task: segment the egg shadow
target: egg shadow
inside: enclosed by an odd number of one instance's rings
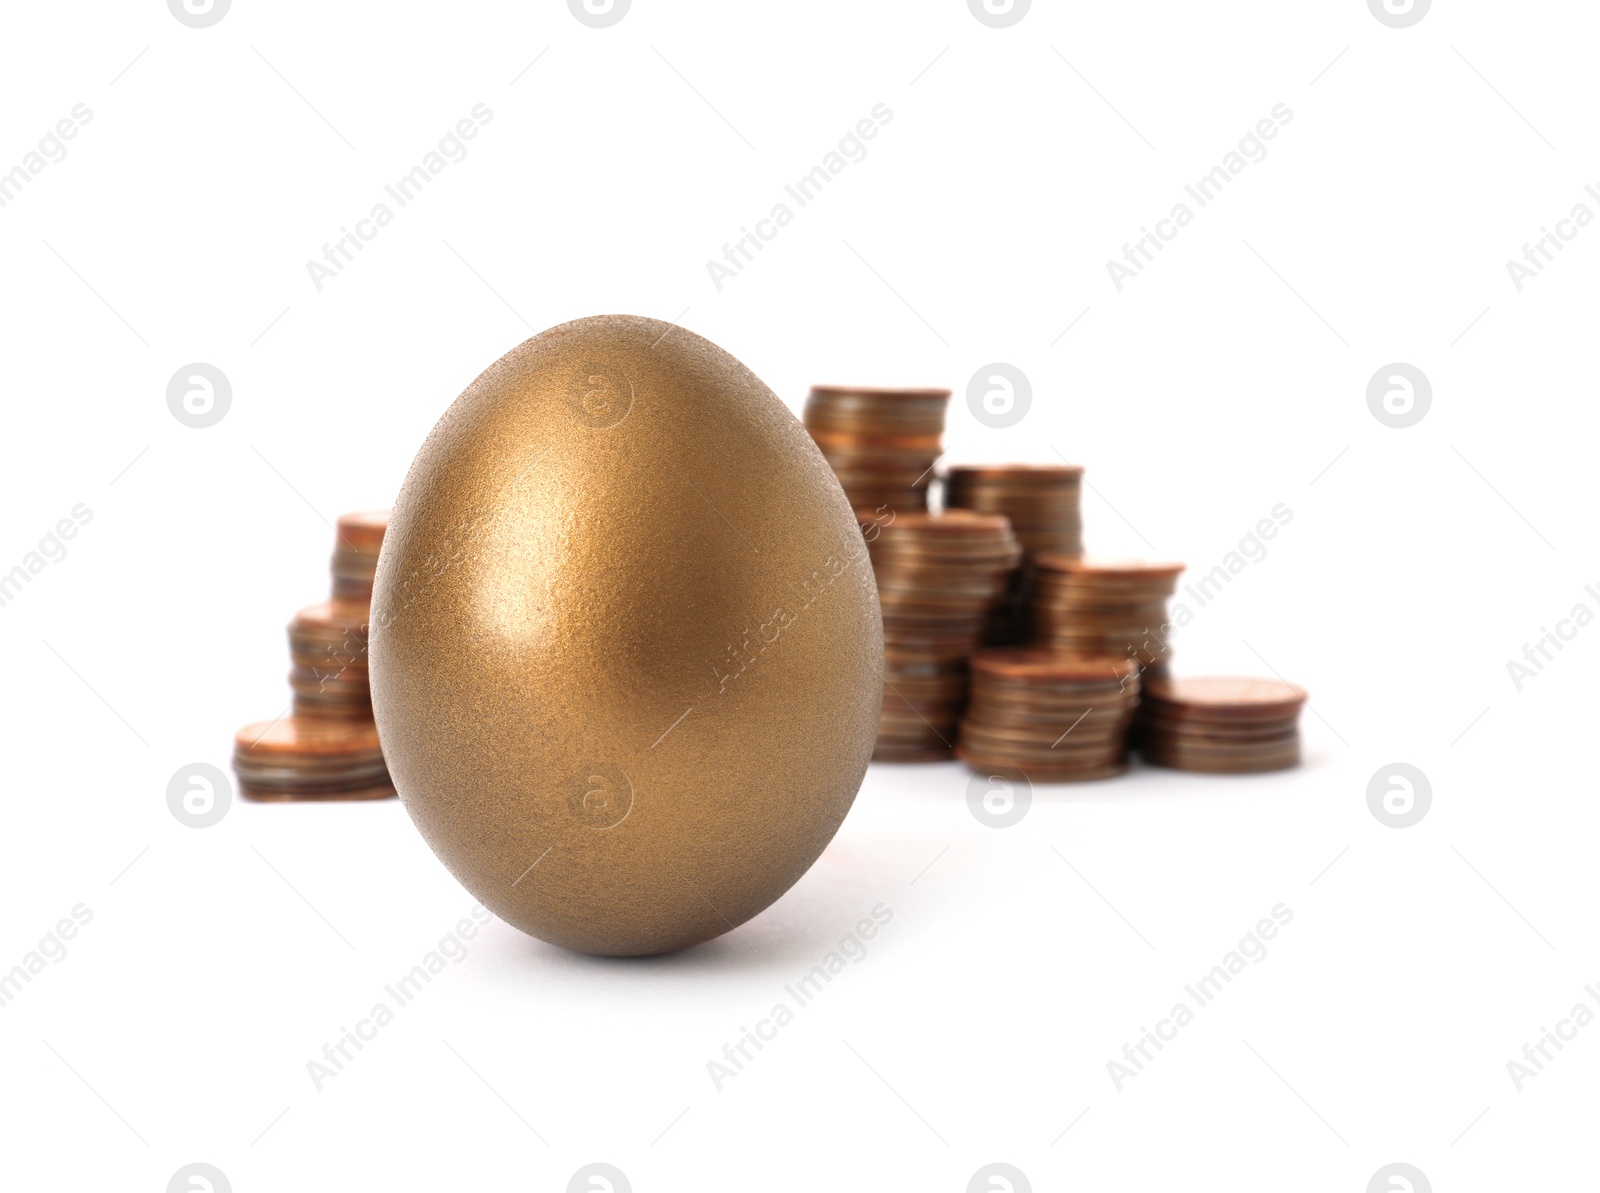
[[[700,944],[673,952],[646,956],[620,957],[586,954],[545,942],[502,924],[501,944],[519,966],[544,975],[603,977],[621,982],[646,977],[657,979],[686,975],[700,978],[710,975],[780,975],[787,978],[814,965],[870,916],[870,908],[880,900],[884,879],[868,859],[839,849],[836,842],[790,890],[752,919]]]

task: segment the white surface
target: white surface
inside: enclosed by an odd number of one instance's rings
[[[0,1014],[5,1187],[160,1190],[183,1163],[209,1161],[244,1190],[561,1188],[585,1162],[614,1163],[637,1189],[963,1189],[982,1163],[1014,1163],[1037,1188],[1361,1190],[1384,1163],[1413,1163],[1441,1190],[1567,1187],[1590,1156],[1600,1029],[1585,1029],[1518,1093],[1506,1067],[1600,980],[1592,922],[1594,628],[1517,692],[1505,665],[1600,583],[1592,526],[1594,264],[1600,233],[1588,228],[1519,293],[1505,266],[1600,180],[1589,141],[1593,6],[1441,3],[1414,29],[1386,29],[1362,5],[1039,5],[1012,30],[984,29],[961,4],[637,4],[614,29],[584,29],[560,3],[432,6],[239,4],[211,30],[184,29],[160,4],[11,5],[0,45],[0,170],[82,102],[94,118],[0,215],[0,310],[8,395],[0,451],[0,572],[81,502],[94,518],[0,615],[9,795],[0,847],[0,967],[13,965],[80,902],[94,919]],[[325,588],[328,516],[389,503],[422,436],[466,382],[519,339],[563,319],[615,309],[675,319],[733,351],[797,408],[813,380],[952,385],[1001,360],[1032,378],[1035,406],[1019,427],[992,431],[952,404],[951,458],[1084,462],[1092,551],[1179,557],[1206,571],[1281,502],[1294,521],[1176,640],[1183,672],[1282,672],[1312,690],[1307,766],[1292,775],[1236,780],[1148,772],[1082,789],[1042,789],[1019,826],[991,830],[968,814],[962,769],[874,767],[834,846],[790,894],[735,935],[675,957],[628,963],[569,956],[494,923],[320,1093],[306,1068],[470,908],[397,806],[235,807],[204,832],[178,825],[164,803],[168,777],[196,760],[225,767],[233,729],[285,704],[283,621]],[[495,113],[457,162],[318,293],[305,265],[480,102]],[[1268,951],[1119,1093],[1105,1068],[1279,902],[1295,913]],[[880,102],[895,115],[850,167],[720,292],[705,265]],[[1120,293],[1105,265],[1280,102],[1293,122]],[[880,902],[894,914],[866,951],[720,1092],[706,1067]],[[167,378],[192,360],[221,367],[235,390],[228,417],[205,431],[182,427],[165,408]],[[1368,777],[1402,759],[1432,778],[1433,808],[1413,829],[1385,828],[1366,809]],[[1392,360],[1420,366],[1435,388],[1427,418],[1394,431],[1367,412],[1367,379]]]

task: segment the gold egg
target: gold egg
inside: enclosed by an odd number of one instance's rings
[[[826,462],[799,422],[750,370],[712,343],[663,321],[615,314],[572,321],[527,340],[486,369],[448,409],[415,458],[393,512],[376,575],[369,647],[373,702],[385,757],[408,813],[447,869],[496,916],[541,939],[588,953],[642,956],[684,948],[730,931],[771,904],[809,868],[838,829],[858,790],[872,750],[882,693],[882,636],[876,586],[856,519]]]

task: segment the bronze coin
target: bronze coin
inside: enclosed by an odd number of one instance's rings
[[[370,696],[320,695],[310,692],[295,692],[292,696],[291,708],[294,715],[321,719],[330,717],[343,720],[373,720],[373,712]]]
[[[1052,742],[1066,732],[1075,736],[1082,732],[1095,733],[1106,731],[1126,732],[1132,721],[1127,708],[1089,706],[1068,712],[1043,714],[1016,710],[975,699],[967,704],[965,717],[980,725],[996,729],[1047,735]]]
[[[289,632],[308,638],[319,638],[338,641],[351,636],[365,642],[368,635],[369,608],[366,604],[326,601],[299,609],[289,624]]]
[[[355,697],[365,700],[372,688],[366,679],[366,668],[341,668],[295,667],[290,669],[290,688],[297,692],[307,692],[310,696]]]
[[[1141,740],[1153,750],[1177,752],[1198,757],[1249,757],[1273,755],[1298,749],[1299,737],[1298,729],[1291,729],[1271,736],[1251,739],[1223,739],[1166,734],[1141,730]]]
[[[1002,597],[1003,593],[991,592],[951,590],[939,587],[915,588],[897,583],[887,588],[880,588],[880,608],[885,621],[923,622],[941,619],[966,621],[985,618],[991,609]]]
[[[1279,680],[1248,677],[1204,677],[1171,680],[1150,684],[1147,694],[1152,703],[1176,710],[1187,710],[1224,715],[1296,714],[1306,699],[1306,691],[1296,686]]]
[[[379,553],[389,520],[390,510],[348,513],[340,516],[336,524],[336,541],[342,548],[355,553],[375,556]]]
[[[1271,753],[1210,754],[1172,748],[1141,745],[1140,752],[1148,763],[1166,768],[1209,773],[1254,773],[1286,769],[1297,766],[1300,761],[1299,745],[1297,740],[1293,745]]]
[[[885,702],[879,717],[879,731],[883,732],[893,727],[904,727],[913,728],[917,725],[924,724],[934,727],[947,736],[953,736],[949,732],[961,719],[962,707],[959,703],[940,706],[909,706],[895,702]]]
[[[280,767],[258,765],[246,759],[236,759],[234,763],[235,771],[241,779],[260,785],[291,787],[316,786],[337,783],[356,783],[367,785],[388,779],[386,766],[381,759],[374,763],[330,768]]]
[[[961,659],[949,663],[933,664],[914,662],[892,665],[886,660],[884,675],[886,683],[892,680],[897,685],[903,680],[919,680],[932,681],[944,678],[960,677],[964,679],[967,675],[966,659],[964,655]]]
[[[1039,567],[1039,561],[1045,559],[1060,560],[1067,557],[1046,552],[1035,556],[1032,562],[1037,571],[1035,586],[1043,598],[1060,605],[1108,606],[1163,603],[1176,591],[1176,580],[1166,577],[1145,581],[1085,581]]]
[[[1168,716],[1156,706],[1145,703],[1140,707],[1139,722],[1146,732],[1176,739],[1232,741],[1256,741],[1297,732],[1297,716],[1284,716],[1219,719]]]
[[[1007,756],[1078,761],[1083,755],[1097,755],[1107,751],[1120,752],[1127,744],[1124,731],[1100,729],[1080,737],[1080,731],[1033,734],[1008,730],[997,730],[984,723],[965,718],[959,722],[960,738],[975,745],[981,743],[991,752],[1005,752]]]
[[[950,749],[955,741],[955,733],[953,727],[947,733],[926,727],[914,728],[907,726],[881,731],[875,740],[875,747],[880,748]]]
[[[381,748],[376,727],[372,724],[330,727],[325,721],[310,722],[287,715],[274,722],[260,722],[245,726],[235,736],[235,756],[279,765],[302,765],[336,764],[358,758],[381,757]]]
[[[372,595],[373,581],[355,581],[334,577],[330,594],[337,600],[349,602],[370,602]]]
[[[365,654],[350,656],[331,644],[325,644],[311,649],[292,645],[290,655],[292,664],[296,667],[322,674],[334,674],[358,670],[365,673],[367,669],[367,659]]]
[[[943,669],[963,662],[975,647],[968,646],[958,649],[938,649],[885,648],[885,675],[916,668],[930,668]]]
[[[926,465],[931,471],[942,450],[943,422],[940,416],[889,419],[865,418],[838,412],[815,412],[807,419],[806,428],[823,453],[869,453],[876,450],[908,457],[913,453],[930,462]]]
[[[993,465],[971,464],[958,464],[949,466],[946,474],[953,481],[963,481],[969,478],[979,481],[994,481],[1002,483],[1020,483],[1027,482],[1050,483],[1067,480],[1076,481],[1082,477],[1084,470],[1082,466],[1062,464],[1049,464],[1014,463]]]
[[[330,561],[330,574],[344,579],[370,582],[375,577],[377,556],[364,558],[335,554]]]
[[[985,673],[973,672],[971,687],[975,697],[1001,705],[1020,708],[1065,709],[1075,706],[1117,706],[1133,708],[1139,704],[1139,683],[1132,672],[1120,680],[1097,679],[1090,681],[998,679]],[[1038,649],[1031,647],[1002,647],[997,649]]]
[[[898,519],[891,525],[884,528],[884,534],[901,534],[911,532],[932,536],[966,536],[1005,535],[1009,533],[1009,523],[1004,516],[957,509],[935,514],[909,515]]]
[[[1185,570],[1186,565],[1182,563],[1133,560],[1094,559],[1090,560],[1062,559],[1047,556],[1035,562],[1042,569],[1060,572],[1075,576],[1087,576],[1109,580],[1137,580],[1160,577],[1175,578]]]
[[[1111,761],[1103,764],[1078,767],[1049,767],[1030,765],[1023,767],[1010,760],[988,758],[981,753],[957,745],[955,754],[977,773],[1015,780],[1021,779],[1033,783],[1045,783],[1091,781],[1115,777],[1124,774],[1128,768],[1126,760]]]
[[[353,801],[382,799],[396,796],[397,792],[391,781],[352,787],[337,785],[327,788],[282,788],[271,786],[261,786],[242,780],[239,784],[240,793],[245,798],[258,802],[282,802]]]
[[[977,563],[989,562],[1010,564],[1016,561],[1018,546],[1014,537],[1009,531],[995,531],[971,535],[931,535],[915,530],[897,532],[894,524],[864,525],[869,552],[876,557],[888,559],[907,559],[908,563],[924,560]]]
[[[929,671],[914,671],[886,668],[884,675],[886,693],[893,691],[904,693],[913,699],[959,698],[965,693],[968,681],[963,665],[964,659],[961,664],[952,664],[948,667]]]
[[[873,402],[920,401],[947,403],[953,391],[939,387],[890,387],[832,384],[815,384],[811,387],[808,399],[813,398],[828,400],[864,400]]]
[[[375,717],[371,703],[357,704],[348,702],[327,704],[319,704],[304,696],[296,695],[292,698],[291,713],[298,718],[349,723],[371,723]]]
[[[997,692],[993,689],[974,685],[968,701],[976,714],[988,718],[1034,723],[1058,724],[1061,729],[1086,716],[1097,721],[1132,717],[1138,707],[1134,694],[1119,693],[1113,690],[1091,695],[1078,694],[1044,698]]]
[[[1013,524],[1050,526],[1065,525],[1081,530],[1081,506],[1076,496],[1052,495],[1048,497],[1027,497],[998,494],[954,493],[947,490],[945,496],[945,508],[959,508],[982,512],[1004,514]]]
[[[1051,682],[1122,681],[1135,672],[1130,660],[1110,655],[1077,654],[1044,650],[1033,647],[1021,647],[978,652],[969,663],[974,673],[1017,682]]]
[[[1009,758],[1018,763],[1038,763],[1055,766],[1095,764],[1123,757],[1128,745],[1125,735],[1116,735],[1074,743],[1075,734],[1055,745],[1055,738],[1007,738],[981,732],[974,726],[961,722],[952,736],[967,744],[974,750],[982,750],[986,756]]]

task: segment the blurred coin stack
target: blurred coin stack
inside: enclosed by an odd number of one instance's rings
[[[320,719],[295,715],[243,727],[236,736],[233,764],[244,796],[258,800],[285,801],[321,799],[371,799],[395,795],[380,747],[375,723]]]
[[[335,550],[331,560],[332,584],[331,596],[336,601],[355,602],[370,606],[376,565],[389,520],[389,511],[344,514],[338,520]]]
[[[1031,780],[1057,782],[1107,778],[1125,772],[1128,731],[1139,705],[1139,668],[1135,659],[1114,655],[1082,655],[1025,647],[981,651],[970,659],[971,687],[968,707],[960,725],[957,753],[974,771],[1012,778],[1022,775]]]
[[[1301,757],[1298,718],[1306,697],[1304,690],[1279,680],[1217,677],[1150,681],[1145,687],[1137,731],[1140,752],[1149,763],[1181,770],[1220,773],[1246,773],[1284,769],[1297,765]]]
[[[949,467],[944,478],[944,506],[1006,515],[1026,558],[1045,552],[1075,558],[1082,555],[1080,497],[1083,470],[1080,466],[1012,464],[1008,465],[961,465]]]
[[[332,564],[332,600],[300,609],[287,628],[292,666],[289,676],[292,698],[292,714],[241,728],[235,739],[234,766],[243,796],[266,800],[377,798],[395,794],[380,751],[372,710],[367,664],[368,627],[373,578],[388,519],[386,512],[344,514],[338,520]]]
[[[1021,553],[1005,517],[957,510],[941,515],[899,512],[890,520],[869,510],[857,510],[868,541],[882,609],[885,651],[885,689],[874,759],[885,761],[929,761],[950,759],[956,726],[966,695],[966,660],[980,645],[990,611],[1005,589]]]
[[[1036,556],[1032,613],[1035,645],[1080,654],[1107,654],[1134,660],[1144,668],[1146,680],[1165,676],[1171,648],[1167,638],[1167,598],[1173,594],[1184,564],[1137,561],[1090,561],[1059,554],[1044,553]]]
[[[301,609],[287,627],[293,666],[289,676],[295,716],[364,721],[373,720],[367,664],[367,641],[370,604],[351,601],[331,601]]]
[[[804,407],[804,425],[822,451],[854,508],[878,511],[926,510],[931,473],[942,450],[945,414],[950,393],[948,389],[882,389],[870,387],[813,386]]]
[[[1044,553],[1076,558],[1082,554],[1080,495],[1083,469],[1074,465],[980,465],[951,466],[943,480],[944,507],[1006,514],[1025,555],[1006,596],[992,618],[987,639],[994,646],[1028,642],[1032,635],[1029,613],[1033,586],[1033,558]]]

